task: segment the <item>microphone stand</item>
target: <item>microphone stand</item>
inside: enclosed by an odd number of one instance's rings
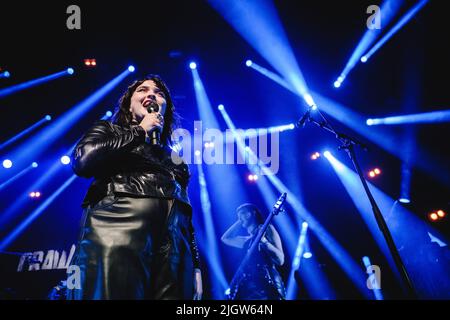
[[[382,233],[390,251],[403,283],[402,289],[404,290],[408,299],[416,299],[417,297],[414,288],[406,270],[388,227],[376,202],[368,186],[356,157],[355,146],[361,147],[367,151],[367,147],[357,139],[336,131],[328,122],[321,112],[317,109],[323,121],[317,121],[312,118],[310,114],[314,107],[310,106],[308,110],[297,123],[297,127],[302,128],[306,122],[310,122],[327,131],[334,134],[341,144],[338,148],[338,150],[345,150],[350,158],[357,173],[361,181],[367,196],[370,202],[374,216],[379,228]]]

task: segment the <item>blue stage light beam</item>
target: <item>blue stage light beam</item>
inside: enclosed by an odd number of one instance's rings
[[[7,96],[26,89],[32,87],[36,86],[40,84],[54,80],[67,75],[70,75],[70,68],[63,71],[62,71],[46,76],[36,79],[28,81],[27,82],[16,85],[6,88],[0,90],[0,98]]]
[[[0,190],[4,189],[7,186],[27,173],[31,170],[39,166],[38,165],[36,162],[33,162],[30,166],[24,169],[15,175],[11,178],[1,184],[0,185]]]
[[[204,128],[207,129],[219,129],[220,127],[214,114],[213,109],[205,88],[198,72],[197,68],[191,68],[196,100],[198,108],[200,119]]]
[[[308,105],[314,104],[303,75],[298,64],[284,29],[272,2],[268,0],[259,0],[239,1],[229,2],[217,0],[209,0],[210,5],[218,12],[222,15],[225,20],[257,51],[273,66],[294,89],[297,94],[304,98]]]
[[[411,174],[412,166],[411,162],[417,155],[415,154],[416,150],[416,142],[415,135],[413,127],[409,127],[404,129],[404,140],[403,151],[405,155],[401,165],[401,176],[400,195],[399,199],[402,199],[403,203],[410,203]]]
[[[28,195],[31,191],[42,189],[59,171],[63,169],[64,165],[63,165],[58,158],[49,168],[44,169],[44,174],[41,175],[38,180],[33,183],[22,195],[15,199],[14,203],[4,211],[0,217],[0,231],[7,227],[11,219],[13,219],[15,213],[19,212],[25,204],[29,201]],[[77,141],[71,145],[64,154],[65,156],[70,157],[78,141]],[[103,120],[107,118],[106,114],[102,118]],[[35,165],[36,168],[38,163],[34,163],[31,165]]]
[[[0,232],[9,225],[10,221],[14,218],[14,214],[20,211],[27,202],[29,201],[28,194],[33,191],[42,189],[47,183],[53,179],[57,173],[65,167],[61,162],[60,157],[49,167],[44,169],[44,173],[40,176],[38,180],[33,183],[22,195],[15,199],[12,205],[5,210],[0,217]],[[70,157],[78,141],[70,146],[64,154],[63,157]],[[37,163],[33,162],[32,166],[37,167]]]
[[[274,126],[265,128],[257,128],[241,129],[244,131],[240,131],[240,134],[241,138],[246,139],[254,138],[260,136],[267,135],[276,132],[280,133],[283,132],[287,131],[292,130],[296,127],[295,126],[292,122],[291,124],[282,125],[278,126]],[[236,140],[234,136],[227,136],[225,131],[222,135],[226,136],[226,143],[234,143]]]
[[[382,118],[370,118],[365,121],[368,126],[383,125],[392,125],[415,124],[425,124],[423,123],[432,124],[439,123],[450,122],[450,110],[442,110],[440,111],[435,111],[431,112],[414,114],[394,116]]]
[[[331,284],[325,273],[318,267],[319,265],[318,261],[312,255],[307,258],[304,255],[308,253],[308,239],[307,232],[308,224],[304,221],[302,224],[302,229],[299,237],[295,256],[292,262],[291,270],[287,284],[287,300],[292,300],[296,298],[298,289],[298,285],[297,282],[299,277],[302,281],[302,288],[304,288],[311,300],[336,300],[336,292],[331,286]]]
[[[234,198],[235,205],[245,202],[246,196],[246,192],[239,182],[239,175],[234,167],[222,165],[207,165],[207,177],[209,174],[212,181],[219,181],[226,184],[220,186],[213,184],[211,185],[212,193],[217,195],[222,194],[218,199],[220,208],[227,209],[233,211],[234,209],[229,208],[230,204],[230,198]],[[194,144],[199,140],[206,138],[201,134],[207,129],[220,130],[220,126],[215,115],[205,88],[197,69],[191,69],[197,106],[201,122],[195,129],[194,135],[202,135],[202,139],[194,139]],[[213,148],[205,148],[203,154],[203,159],[206,158],[206,154],[223,151],[225,144],[221,141],[216,141]],[[194,146],[195,151],[201,151],[203,147],[200,140],[200,144]],[[202,157],[194,157],[194,163],[197,163],[197,159],[202,160]],[[223,191],[232,192],[228,196],[224,196]]]
[[[275,187],[275,188],[281,192],[287,192],[288,196],[286,201],[290,204],[296,213],[300,218],[308,223],[309,228],[313,231],[325,248],[355,285],[358,289],[366,298],[370,299],[371,295],[365,284],[366,284],[366,280],[365,275],[359,266],[351,256],[346,251],[323,227],[304,206],[293,193],[292,194],[279,178],[273,175],[267,175],[267,177]],[[268,170],[263,167],[260,168],[263,172]]]
[[[28,226],[38,217],[42,214],[42,213],[77,177],[76,175],[73,175],[64,183],[43,203],[36,209],[16,228],[6,237],[1,241],[0,246],[0,250],[5,250]]]
[[[335,82],[334,85],[338,89],[350,72],[360,60],[361,57],[376,40],[380,34],[384,27],[388,26],[389,24],[397,13],[404,2],[403,0],[384,0],[380,7],[381,21],[382,24],[381,29],[367,29],[358,44],[340,75]]]
[[[405,162],[405,155],[395,142],[402,139],[395,132],[387,128],[375,130],[366,126],[366,119],[359,114],[353,111],[349,108],[318,93],[319,92],[313,92],[316,101],[316,105],[323,111],[332,117],[366,138],[386,151],[396,156]],[[438,180],[450,186],[450,175],[447,169],[447,165],[441,162],[438,158],[431,155],[427,151],[416,145],[416,155],[418,156],[411,159],[411,164],[416,167],[428,173]],[[265,69],[265,73],[261,73],[295,94],[295,92],[289,84],[271,71]]]
[[[130,70],[125,70],[118,75],[92,94],[59,117],[48,126],[33,136],[33,139],[28,140],[14,149],[8,157],[13,160],[18,168],[22,167],[28,160],[31,156],[36,159],[41,154],[53,143],[58,140],[61,136],[63,134],[73,126],[78,123],[80,119],[84,116],[98,103],[122,81],[130,74]]]
[[[223,299],[224,295],[219,294],[224,292],[229,286],[224,274],[216,240],[217,238],[212,217],[211,202],[207,188],[207,184],[203,169],[201,164],[197,164],[198,174],[198,179],[200,190],[200,197],[203,214],[207,244],[206,248],[208,253],[206,257],[212,271],[210,275],[214,277],[211,282],[211,286],[215,286],[217,280],[220,285],[219,289],[212,288],[211,292],[213,299]]]
[[[5,142],[1,144],[0,145],[0,150],[11,144],[21,138],[25,135],[44,124],[51,120],[51,116],[50,115],[46,115],[46,116],[34,124],[27,128],[22,131],[16,135],[9,139]]]
[[[365,54],[361,58],[361,62],[365,61],[366,63],[372,56],[376,52],[390,39],[407,23],[428,3],[428,0],[422,0],[403,16],[398,23],[393,26],[391,30],[380,40]]]

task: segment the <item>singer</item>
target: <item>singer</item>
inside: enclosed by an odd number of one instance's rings
[[[132,83],[120,99],[118,107],[111,121],[98,121],[86,132],[74,149],[72,165],[74,172],[81,177],[94,178],[82,204],[84,211],[77,249],[71,264],[80,269],[80,286],[67,289],[67,299],[144,299],[199,300],[202,296],[202,282],[199,257],[192,220],[192,210],[187,193],[187,188],[190,175],[186,163],[175,164],[171,157],[171,136],[177,117],[168,88],[159,76],[151,75]]]

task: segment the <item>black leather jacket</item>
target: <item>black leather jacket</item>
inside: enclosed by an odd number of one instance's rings
[[[137,124],[124,127],[114,124],[108,121],[98,121],[87,131],[77,144],[73,152],[72,168],[78,176],[89,178],[95,177],[82,203],[83,208],[94,205],[109,194],[143,197],[153,197],[181,200],[192,216],[192,211],[187,192],[187,187],[190,175],[187,165],[176,155],[172,156],[171,149],[154,146],[145,143],[145,130]],[[199,267],[199,255],[191,220],[189,228],[191,232],[189,240],[195,269]]]

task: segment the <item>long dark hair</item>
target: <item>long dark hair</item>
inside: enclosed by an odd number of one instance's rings
[[[112,119],[112,122],[121,126],[130,126],[133,122],[132,114],[129,109],[130,109],[131,98],[136,89],[144,82],[148,80],[154,81],[157,87],[165,93],[166,103],[166,110],[164,116],[164,124],[161,136],[161,143],[164,145],[172,145],[171,135],[173,131],[179,124],[179,115],[175,112],[175,108],[173,102],[169,89],[159,75],[150,74],[142,78],[135,80],[127,89],[120,98]]]

